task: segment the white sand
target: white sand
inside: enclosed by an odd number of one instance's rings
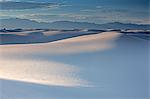
[[[30,54],[36,54],[34,55],[41,54],[50,55],[73,54],[78,53],[91,52],[109,49],[115,46],[112,41],[116,39],[121,34],[114,32],[106,32],[100,34],[92,35],[77,37],[69,39],[62,40],[50,43],[32,44],[12,45],[4,45],[0,46],[1,57],[0,58],[0,78],[12,80],[16,80],[20,81],[36,83],[49,85],[62,86],[91,86],[88,81],[83,80],[83,79],[78,76],[78,72],[81,70],[75,66],[58,62],[49,61],[43,60],[41,61],[35,58],[30,59]]]

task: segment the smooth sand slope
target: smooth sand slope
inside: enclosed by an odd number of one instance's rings
[[[11,45],[6,45],[0,46],[1,57],[0,58],[0,78],[7,79],[23,81],[28,82],[43,84],[50,85],[72,86],[87,86],[88,82],[85,81],[81,79],[77,76],[76,75],[79,71],[77,67],[62,63],[44,60],[45,61],[41,61],[36,58],[30,58],[30,55],[41,54],[55,55],[62,54],[71,54],[97,51],[100,50],[104,50],[112,48],[115,45],[111,42],[115,39],[120,36],[120,34],[115,32],[107,32],[99,34],[86,36],[77,37],[69,39],[62,40],[50,43],[33,44]]]

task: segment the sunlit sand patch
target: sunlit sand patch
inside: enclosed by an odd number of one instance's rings
[[[0,79],[4,79],[13,80],[21,81],[25,82],[34,83],[48,85],[72,87],[86,87],[91,85],[88,85],[88,82],[81,79],[77,76],[78,71],[79,73],[79,68],[77,68],[77,67],[65,64],[56,62],[45,61],[33,60],[23,59],[25,60],[13,59],[8,59],[1,58],[0,61]]]
[[[59,34],[63,33],[59,31],[47,31],[42,33],[46,36],[49,36]]]
[[[88,42],[89,44],[89,42],[98,41],[98,43],[105,42],[113,40],[121,35],[120,33],[114,32],[103,32],[103,33],[91,35],[87,35],[74,38],[66,39],[67,40],[62,40],[54,42],[52,43],[78,43],[79,41],[79,44],[82,43],[86,42],[84,43]]]

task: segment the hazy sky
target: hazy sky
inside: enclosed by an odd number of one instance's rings
[[[27,4],[21,3],[16,6],[10,6],[12,5],[7,3],[4,10],[1,2],[0,18],[15,18],[13,17],[21,18],[30,19],[38,21],[48,22],[57,21],[78,21],[85,22],[104,23],[118,21],[118,22],[133,23],[141,23],[145,24],[149,23],[149,14],[148,16],[149,8],[149,0],[18,0],[16,1],[22,2],[32,2],[32,4]],[[1,1],[14,1],[16,0],[0,0]],[[54,3],[52,4],[44,4],[46,3]],[[32,6],[30,5],[34,5],[34,7]],[[21,10],[20,8],[21,5]],[[9,9],[7,8],[10,7]]]

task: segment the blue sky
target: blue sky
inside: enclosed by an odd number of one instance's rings
[[[0,18],[23,18],[28,19],[45,22],[62,21],[75,21],[100,23],[117,22],[131,23],[144,24],[148,24],[150,20],[149,19],[149,14],[148,16],[149,8],[149,0],[18,0],[16,1],[23,2],[28,2],[37,3],[35,8],[28,8],[30,9],[25,8],[21,9],[16,9],[16,7],[8,9],[1,9]],[[51,5],[42,4],[42,7],[40,3],[44,3],[54,3]],[[18,5],[23,7],[23,5],[23,4]],[[8,0],[4,0],[2,1],[6,1]],[[12,0],[10,1],[14,1],[16,0]],[[25,7],[26,6],[27,7],[27,5],[24,6]]]

